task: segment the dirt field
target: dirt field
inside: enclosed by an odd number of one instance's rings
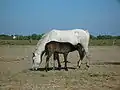
[[[98,46],[90,47],[90,52],[91,56],[90,67],[89,69],[85,66],[86,58],[84,60],[80,69],[76,69],[76,63],[79,58],[78,59],[78,55],[76,51],[72,53],[69,54],[68,58],[71,63],[68,63],[69,71],[65,71],[63,68],[61,71],[57,70],[53,71],[53,70],[48,71],[50,72],[45,72],[44,69],[45,57],[40,69],[37,71],[31,71],[31,56],[35,46],[0,46],[0,90],[120,90],[120,47],[106,46]],[[52,60],[50,60],[50,67],[52,67]],[[61,62],[63,59],[62,55],[60,58]],[[62,67],[64,67],[64,63],[62,63]]]

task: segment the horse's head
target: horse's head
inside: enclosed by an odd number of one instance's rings
[[[39,67],[40,59],[40,55],[34,52],[33,51],[32,60],[32,69],[33,69],[37,70]]]

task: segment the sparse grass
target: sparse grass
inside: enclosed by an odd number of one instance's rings
[[[33,46],[22,46],[14,45],[9,47],[3,46],[5,47],[0,47],[0,49],[2,52],[0,54],[1,59],[0,64],[0,90],[120,90],[120,67],[119,63],[118,65],[114,64],[116,62],[120,63],[120,59],[119,52],[120,54],[120,49],[119,47],[107,46],[96,46],[90,47],[90,52],[92,55],[90,63],[90,68],[86,70],[86,66],[84,60],[82,65],[80,69],[75,69],[69,68],[69,71],[65,71],[63,68],[61,71],[55,70],[56,71],[51,70],[47,72],[46,72],[41,69],[44,69],[44,63],[42,63],[41,68],[40,70],[36,71],[34,71],[30,70],[31,66],[28,60],[30,58],[27,58],[23,60],[22,59],[21,57],[27,56],[31,57],[31,53],[33,48]],[[71,53],[68,58],[71,63],[68,63],[68,67],[75,67],[76,65],[77,60],[79,59],[76,55],[77,52],[73,52],[75,53]],[[115,62],[113,63],[109,63],[105,64],[103,63],[107,61],[108,62]],[[64,63],[60,63],[62,64],[62,67],[64,67]],[[15,58],[19,57],[19,60]],[[102,62],[101,64],[96,64],[99,63]],[[51,66],[53,64],[50,64],[50,68]],[[62,59],[63,58],[59,59],[62,60]],[[45,60],[42,61],[45,62]]]
[[[30,40],[0,40],[0,45],[36,45],[38,41],[39,40],[32,40],[31,44],[29,41]],[[90,46],[109,46],[113,45],[113,40],[107,39],[109,40],[90,40]],[[115,45],[120,46],[120,39],[116,40],[116,41]]]

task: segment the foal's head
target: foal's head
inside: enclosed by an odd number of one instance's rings
[[[78,51],[80,55],[80,58],[83,59],[86,53],[85,54],[85,50],[83,46],[79,43],[76,45],[75,46],[75,47]]]

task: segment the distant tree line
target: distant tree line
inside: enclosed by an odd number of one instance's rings
[[[37,40],[41,39],[41,37],[45,34],[38,34],[40,35],[36,34],[28,35],[27,36],[21,35],[9,35],[1,34],[0,37],[1,40]],[[14,37],[16,38],[13,38]]]
[[[0,36],[0,40],[37,40],[41,39],[41,37],[45,34],[34,34],[26,36],[22,35],[9,35],[1,34]],[[99,36],[90,35],[90,39],[120,39],[120,36],[104,35],[97,35]],[[15,36],[17,38],[12,38]]]
[[[120,36],[116,36],[108,35],[100,35],[96,36],[90,35],[90,38],[93,39],[99,39],[97,40],[102,39],[120,39]]]

